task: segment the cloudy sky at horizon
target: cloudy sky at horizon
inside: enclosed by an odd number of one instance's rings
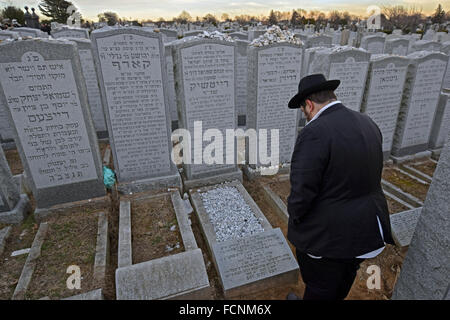
[[[227,13],[232,17],[236,15],[245,14],[257,15],[261,14],[268,15],[271,9],[282,11],[290,11],[293,9],[301,8],[307,10],[320,10],[326,12],[334,10],[345,11],[355,14],[367,16],[366,10],[370,5],[385,6],[399,5],[412,6],[422,9],[425,14],[429,14],[435,10],[439,3],[443,5],[444,10],[450,10],[450,0],[328,0],[305,1],[279,0],[262,0],[257,1],[241,0],[98,0],[94,1],[90,0],[74,0],[72,1],[79,10],[84,18],[97,21],[97,14],[106,11],[112,11],[117,13],[121,18],[146,19],[157,19],[161,17],[168,19],[179,15],[185,9],[194,19],[197,16],[201,17],[208,13],[212,13],[219,18],[223,13]],[[0,0],[0,4],[2,7],[7,4],[23,7],[26,5],[37,8],[39,0]]]

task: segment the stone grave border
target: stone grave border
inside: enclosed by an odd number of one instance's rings
[[[8,238],[11,232],[12,227],[10,226],[9,226],[2,228],[0,231],[0,256],[2,255],[4,250],[6,241]]]
[[[274,210],[279,217],[284,223],[288,224],[289,216],[286,205],[278,195],[272,190],[268,184],[262,184],[263,193],[262,193],[264,198]],[[279,175],[277,182],[284,182],[289,180],[289,174]]]
[[[189,48],[197,45],[208,44],[216,44],[234,47],[234,66],[236,69],[237,61],[237,45],[235,41],[231,42],[222,40],[203,38],[189,40],[184,42],[181,40],[173,43],[172,48],[172,53],[174,68],[174,72],[176,99],[179,128],[187,128],[187,113],[184,89],[184,81],[182,76],[183,72],[182,59],[182,49]],[[189,165],[183,166],[182,176],[183,184],[185,190],[206,185],[217,184],[223,182],[235,180],[240,180],[242,183],[242,172],[236,164],[231,168],[226,168],[220,171],[195,174],[189,180],[190,170],[191,170]],[[236,102],[236,89],[235,91],[234,99],[235,113],[234,118],[235,128],[233,129],[238,129],[238,112]],[[235,71],[234,76],[234,83],[237,84],[237,75]]]
[[[242,184],[238,181],[233,181],[231,182],[223,183],[196,189],[189,190],[191,201],[195,209],[194,210],[199,221],[201,230],[206,240],[207,246],[209,253],[212,258],[215,268],[217,272],[226,298],[230,298],[245,294],[251,293],[261,289],[261,283],[267,281],[267,285],[279,285],[285,282],[289,283],[298,279],[298,269],[289,271],[295,271],[289,274],[280,274],[273,276],[273,279],[261,279],[225,290],[223,281],[220,275],[218,262],[214,252],[214,248],[218,243],[215,234],[213,226],[210,222],[208,215],[204,207],[200,194],[219,187],[223,187],[227,186],[236,188],[241,195],[252,210],[255,216],[259,219],[264,230],[264,232],[271,231],[282,233],[279,228],[273,229],[269,222],[260,209],[248,193]],[[288,251],[292,254],[291,250]]]
[[[117,300],[130,300],[137,299],[151,299],[209,299],[211,289],[201,249],[197,245],[188,215],[191,211],[188,201],[181,198],[178,189],[170,189],[166,192],[155,194],[143,194],[132,197],[122,197],[120,204],[118,252],[118,268],[115,273],[116,295]],[[170,195],[171,201],[176,217],[185,250],[184,252],[178,253],[136,264],[132,264],[132,252],[131,203],[162,197]],[[179,285],[178,279],[187,275],[190,281],[180,290],[167,292],[167,287]],[[167,270],[171,270],[175,279],[169,279],[165,277]],[[159,288],[164,287],[165,292],[151,292],[151,287]]]
[[[415,207],[421,207],[423,206],[423,202],[419,199],[410,194],[405,192],[398,187],[382,178],[381,183],[383,190],[386,190],[387,192],[392,194]]]
[[[0,222],[7,224],[20,224],[27,217],[31,210],[31,205],[28,196],[19,189],[20,195],[20,198],[14,209],[9,211],[0,213]],[[19,188],[22,186],[19,184]]]
[[[47,236],[49,227],[48,222],[41,222],[34,239],[29,253],[24,265],[13,295],[12,300],[23,300],[29,285],[31,282],[37,260],[41,254],[41,248]],[[96,244],[93,278],[93,284],[100,287],[105,285],[106,267],[109,257],[109,247],[108,224],[107,215],[103,212],[98,212],[98,219],[97,240]]]

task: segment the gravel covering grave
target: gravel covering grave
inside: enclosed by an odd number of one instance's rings
[[[216,235],[216,241],[220,242],[232,239],[241,238],[264,231],[261,223],[255,215],[250,207],[239,192],[235,187],[224,186],[216,188],[200,194],[202,198],[204,208],[209,216],[210,221],[214,228]]]

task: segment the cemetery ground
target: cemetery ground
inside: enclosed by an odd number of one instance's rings
[[[104,299],[111,300],[116,299],[115,272],[118,266],[119,214],[120,201],[131,200],[132,263],[136,264],[185,251],[180,232],[177,227],[177,219],[173,208],[167,205],[170,201],[169,193],[155,196],[158,192],[145,193],[143,199],[137,201],[138,195],[119,197],[117,189],[107,192],[111,202],[111,207],[82,210],[73,209],[69,212],[47,219],[48,229],[42,243],[40,255],[36,260],[33,274],[26,290],[23,294],[22,299],[38,299],[46,297],[53,299],[60,299],[101,288]],[[390,298],[408,248],[391,245],[387,245],[384,251],[375,258],[365,260],[361,265],[347,300],[384,300]],[[396,187],[397,193],[385,189],[390,213],[395,214],[419,206],[415,201],[409,201],[408,194],[414,199],[424,201],[430,182],[427,177],[431,178],[436,167],[436,161],[429,159],[421,159],[400,164],[386,164],[383,173],[383,180]],[[6,242],[4,251],[0,258],[0,299],[4,300],[12,298],[28,256],[26,253],[11,257],[12,252],[32,247],[40,226],[31,213],[22,224],[12,226],[10,235]],[[279,212],[267,196],[267,188],[286,205],[290,189],[288,175],[280,174],[274,177],[261,177],[250,181],[244,176],[243,185],[274,228],[280,228],[285,237],[287,232],[286,217]],[[191,214],[192,229],[197,245],[202,251],[210,285],[210,299],[220,300],[225,298],[221,284],[198,219],[195,214]],[[95,280],[94,269],[99,215],[102,211],[108,221],[108,257],[103,277]],[[283,300],[289,292],[295,292],[298,296],[303,296],[304,286],[300,276],[296,284],[276,287],[250,294],[237,296],[232,299],[266,300],[277,299]],[[69,265],[79,265],[82,271],[82,286],[80,290],[69,290],[66,286],[66,281],[69,275],[66,271]],[[366,271],[370,265],[378,265],[381,269],[381,286],[380,290],[367,288],[367,281],[370,275]],[[4,153],[14,174],[20,174],[23,170],[16,150],[9,150]],[[102,157],[110,146],[100,141],[99,146]],[[35,206],[32,195],[28,194],[31,200],[33,210]],[[7,226],[0,223],[0,230]],[[291,249],[295,252],[294,247],[288,242]],[[403,198],[401,192],[408,196]]]

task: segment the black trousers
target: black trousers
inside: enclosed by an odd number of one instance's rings
[[[326,258],[316,259],[309,257],[306,253],[302,253],[297,250],[296,252],[297,258],[300,268],[301,275],[306,287],[303,300],[342,300],[348,295],[353,283],[360,264],[364,259],[355,258],[351,259],[334,259]]]

